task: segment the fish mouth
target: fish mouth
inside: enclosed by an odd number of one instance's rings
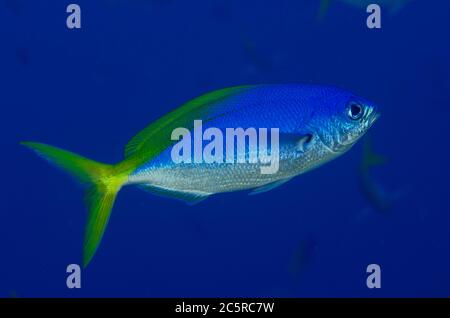
[[[353,135],[348,136],[342,140],[339,136],[334,145],[328,145],[325,138],[319,134],[319,138],[324,146],[332,153],[337,154],[341,154],[346,152],[356,144],[365,134],[373,125],[378,119],[381,115],[379,111],[374,106],[368,108],[364,116],[363,121],[360,126],[358,133]]]
[[[373,125],[381,115],[375,108],[376,107],[370,107],[365,115],[365,123],[363,124],[363,128],[362,132],[358,134],[358,135],[343,142],[344,141],[339,141],[337,146],[336,146],[332,149],[334,153],[342,153],[347,151],[357,143]]]

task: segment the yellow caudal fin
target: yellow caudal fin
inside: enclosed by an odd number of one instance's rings
[[[40,143],[28,142],[22,142],[21,144],[31,149],[45,159],[59,167],[73,176],[86,187],[85,201],[89,211],[87,223],[85,231],[83,259],[83,263],[85,267],[89,264],[97,249],[101,240],[108,222],[110,215],[117,193],[126,181],[127,175],[116,171],[117,166],[104,164],[93,161],[68,151]]]

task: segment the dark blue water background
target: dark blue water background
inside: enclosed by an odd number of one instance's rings
[[[0,131],[1,135],[0,242],[0,296],[7,297],[59,296],[63,297],[94,296],[152,297],[157,296],[285,296],[296,297],[329,296],[450,296],[450,216],[449,201],[450,49],[448,16],[450,9],[448,1],[412,1],[394,15],[383,10],[382,30],[370,30],[365,26],[366,10],[334,1],[324,20],[317,20],[318,1],[203,0],[79,1],[82,11],[82,29],[70,30],[65,27],[67,1],[1,0],[0,5]],[[257,197],[239,193],[217,195],[195,206],[154,196],[131,187],[120,191],[105,237],[91,265],[82,273],[82,289],[69,291],[66,286],[66,265],[81,262],[85,212],[80,188],[67,177],[17,144],[22,140],[35,140],[59,146],[103,162],[116,162],[122,159],[123,147],[132,136],[149,123],[188,100],[208,91],[234,85],[262,83],[317,83],[341,86],[380,104],[383,115],[371,131],[375,150],[388,158],[387,163],[372,170],[373,183],[385,191],[388,208],[380,211],[362,188],[358,169],[362,153],[361,143],[344,156],[273,191]],[[366,287],[366,265],[378,263],[382,270],[382,289],[371,290]]]

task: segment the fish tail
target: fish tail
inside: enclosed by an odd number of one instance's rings
[[[93,257],[98,247],[103,235],[108,222],[113,205],[117,194],[121,188],[127,181],[127,174],[116,170],[121,165],[111,165],[99,163],[70,152],[50,146],[45,144],[32,142],[21,142],[21,144],[31,149],[46,160],[72,175],[76,179],[86,187],[85,196],[85,201],[89,211],[87,223],[85,230],[83,250],[83,264],[85,268]]]

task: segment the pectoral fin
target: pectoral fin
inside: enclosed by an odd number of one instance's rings
[[[296,147],[297,151],[301,152],[305,152],[308,148],[313,138],[313,135],[311,134],[305,134],[298,139],[296,143]]]
[[[298,152],[303,152],[307,151],[314,137],[313,134],[309,133],[295,134],[297,133],[282,133],[279,138],[280,142],[280,144],[286,145],[290,147],[294,147],[294,150]]]

